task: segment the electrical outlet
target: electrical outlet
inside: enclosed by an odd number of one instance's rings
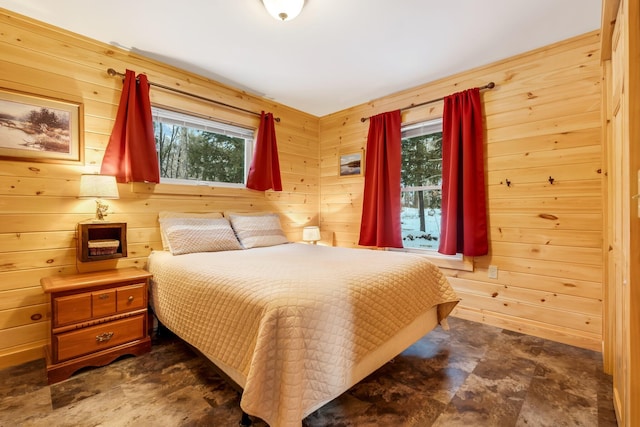
[[[492,279],[497,279],[498,277],[498,267],[495,265],[489,265],[488,270],[488,277]]]

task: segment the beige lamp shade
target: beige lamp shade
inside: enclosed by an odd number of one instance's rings
[[[302,237],[303,241],[312,242],[316,242],[320,240],[321,240],[320,230],[318,226],[307,226],[303,228],[303,235]]]
[[[114,176],[91,174],[81,175],[80,184],[79,198],[94,198],[96,202],[96,215],[94,221],[98,222],[105,221],[104,217],[107,216],[108,205],[101,202],[101,199],[119,199],[119,194],[116,179]]]
[[[119,195],[116,179],[114,176],[91,174],[81,175],[80,184],[80,191],[78,197],[83,198],[118,199]]]
[[[291,20],[298,16],[302,10],[305,0],[262,0],[267,12],[273,17],[278,20],[287,21]]]

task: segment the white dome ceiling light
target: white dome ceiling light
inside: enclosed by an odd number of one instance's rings
[[[305,0],[261,0],[269,14],[278,20],[285,21],[291,20],[298,16],[302,10]]]

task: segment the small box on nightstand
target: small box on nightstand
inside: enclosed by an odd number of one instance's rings
[[[78,224],[78,259],[83,262],[95,261],[118,258],[127,256],[127,223],[97,222],[84,222]]]

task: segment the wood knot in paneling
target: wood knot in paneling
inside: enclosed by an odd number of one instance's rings
[[[542,213],[538,215],[540,218],[550,220],[557,220],[558,218],[557,216],[550,214],[548,214]]]

